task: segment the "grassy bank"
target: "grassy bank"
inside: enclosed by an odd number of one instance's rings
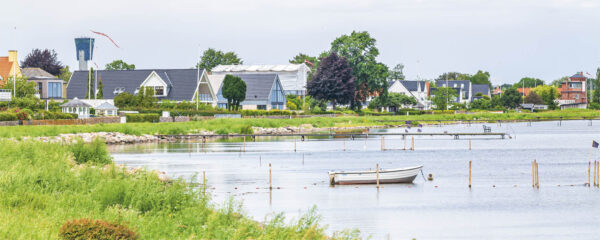
[[[10,137],[39,136],[55,136],[62,133],[105,132],[118,132],[135,135],[148,134],[179,134],[196,133],[203,130],[214,131],[219,134],[236,133],[246,133],[251,126],[270,128],[293,126],[298,126],[302,124],[310,124],[316,127],[339,127],[362,126],[371,126],[389,124],[402,124],[406,121],[434,122],[440,120],[474,120],[491,121],[532,120],[557,119],[561,117],[565,120],[569,119],[600,118],[600,111],[573,109],[574,110],[552,111],[536,113],[494,113],[484,112],[468,114],[449,114],[427,115],[397,116],[352,116],[331,118],[327,117],[282,119],[251,118],[239,119],[216,119],[201,121],[170,123],[141,123],[84,125],[72,126],[17,126],[0,128],[0,137],[6,138]]]
[[[310,211],[300,219],[292,223],[284,223],[283,216],[279,215],[270,218],[263,224],[250,220],[242,214],[240,208],[233,202],[221,208],[217,208],[209,203],[210,196],[206,196],[189,184],[182,181],[160,182],[155,174],[144,171],[132,174],[111,164],[103,167],[97,163],[106,161],[107,154],[103,145],[93,144],[88,147],[79,145],[65,146],[57,144],[23,141],[19,142],[5,140],[0,142],[1,149],[0,154],[0,218],[0,239],[59,239],[59,229],[67,220],[86,218],[104,220],[124,224],[137,233],[141,239],[328,239],[322,227],[318,225],[318,216]],[[346,239],[353,237],[347,234],[335,238]]]

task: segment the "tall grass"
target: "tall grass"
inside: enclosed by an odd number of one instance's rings
[[[562,118],[566,119],[600,118],[600,111],[579,109],[559,111],[549,111],[537,113],[517,113],[513,112],[500,114],[485,112],[481,112],[470,114],[443,114],[400,116],[361,116],[327,117],[280,119],[251,118],[237,119],[217,119],[187,122],[155,123],[102,124],[91,125],[39,126],[22,126],[0,127],[0,137],[7,138],[17,138],[27,136],[54,136],[65,133],[102,132],[117,132],[134,135],[149,134],[179,134],[196,133],[203,130],[214,131],[219,134],[238,133],[251,133],[251,127],[276,128],[290,126],[299,126],[303,124],[311,124],[315,127],[333,127],[370,126],[388,124],[402,124],[408,120],[425,122],[443,120],[463,120],[502,121],[519,120],[554,119]]]
[[[283,217],[278,215],[267,220],[262,224],[251,220],[242,214],[239,205],[231,203],[222,208],[217,208],[209,203],[210,195],[204,195],[189,183],[179,180],[168,182],[159,181],[155,173],[143,171],[133,175],[111,164],[101,168],[94,165],[74,163],[73,147],[57,144],[28,141],[20,141],[0,140],[0,160],[0,235],[0,239],[58,239],[60,226],[68,220],[87,218],[122,223],[128,226],[141,235],[139,239],[327,239],[324,233],[324,228],[318,224],[318,218],[312,211],[294,223],[285,223]],[[335,238],[344,239],[357,237],[357,233],[347,232],[340,235],[336,234]]]

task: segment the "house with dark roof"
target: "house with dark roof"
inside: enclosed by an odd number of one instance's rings
[[[483,96],[487,96],[491,98],[491,90],[489,85],[485,84],[472,84],[472,101],[475,100],[483,98]]]
[[[150,87],[154,89],[155,95],[160,101],[164,100],[179,101],[198,101],[201,103],[216,105],[216,94],[208,79],[206,71],[199,69],[143,69],[139,70],[101,70],[97,71],[98,81],[102,83],[103,98],[108,99],[112,99],[120,93],[125,92],[136,95],[143,87]],[[75,98],[84,99],[88,92],[93,91],[95,83],[88,84],[88,71],[75,71],[68,83],[67,90],[67,96],[71,99]]]
[[[452,88],[456,92],[458,96],[452,101],[456,103],[460,103],[464,104],[469,103],[473,100],[472,97],[472,85],[470,81],[468,80],[437,80],[436,82],[436,86],[439,87],[447,87]],[[432,95],[436,94],[434,93],[436,92],[432,91]]]
[[[305,63],[301,64],[266,65],[219,65],[211,69],[211,74],[221,75],[228,74],[277,74],[284,89],[286,94],[305,95],[308,77],[310,69]]]
[[[34,82],[36,83],[36,88],[38,92],[38,97],[41,99],[61,99],[64,97],[63,92],[63,87],[64,81],[51,74],[40,68],[23,68],[21,72],[23,76],[27,78],[27,81]]]
[[[431,107],[431,102],[428,98],[429,95],[430,83],[426,81],[401,80],[397,80],[389,83],[388,93],[398,93],[413,97],[417,100],[417,106],[402,106],[405,107],[412,107],[423,110],[429,110]]]
[[[243,110],[268,110],[277,109],[281,110],[285,109],[286,100],[285,93],[280,80],[278,74],[230,74],[239,77],[246,83],[246,93],[245,100],[240,103]],[[217,96],[218,101],[217,106],[221,108],[227,108],[227,99],[223,97],[222,91],[224,75],[216,75],[216,74],[209,77],[213,86],[219,86]]]

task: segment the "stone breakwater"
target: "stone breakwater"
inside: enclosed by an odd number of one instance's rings
[[[23,140],[33,139],[44,142],[67,143],[75,143],[80,139],[87,143],[92,142],[95,138],[99,138],[104,139],[107,144],[122,144],[143,143],[164,141],[168,141],[168,139],[162,139],[156,136],[147,134],[138,136],[134,135],[125,134],[117,132],[95,132],[93,133],[87,133],[65,134],[61,134],[57,136],[51,137],[24,137]]]

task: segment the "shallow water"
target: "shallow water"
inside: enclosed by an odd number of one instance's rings
[[[297,218],[313,206],[317,206],[323,224],[328,224],[328,232],[358,227],[365,237],[370,235],[375,239],[508,239],[600,239],[600,189],[583,186],[588,180],[587,172],[592,139],[600,140],[600,121],[589,127],[589,121],[563,121],[561,125],[557,122],[515,123],[498,125],[490,124],[492,131],[510,133],[511,139],[473,137],[471,152],[468,137],[457,140],[450,136],[415,136],[415,151],[403,151],[405,141],[400,137],[385,136],[386,151],[381,151],[381,139],[376,136],[353,140],[341,138],[310,139],[306,141],[296,141],[296,153],[293,138],[266,138],[244,144],[246,152],[240,152],[244,143],[228,141],[209,142],[205,147],[200,143],[168,143],[115,146],[111,147],[116,162],[134,167],[139,166],[165,171],[169,176],[188,178],[195,174],[201,177],[205,170],[215,203],[223,203],[230,197],[243,202],[245,213],[257,220],[262,220],[272,212],[285,212],[287,219]],[[422,165],[425,174],[432,173],[435,181],[426,181],[420,176],[411,184],[384,185],[379,191],[372,185],[329,187],[327,174],[328,170],[354,170],[373,169],[377,163],[382,168],[389,168]],[[423,132],[482,132],[482,124],[421,127]],[[531,162],[534,158],[538,161],[540,189],[531,188]],[[268,188],[268,163],[272,163],[272,179],[274,189],[270,195]],[[468,189],[468,163],[472,161],[472,188]],[[371,132],[405,132],[401,129],[375,129]],[[593,159],[599,159],[600,153],[594,148]],[[406,140],[406,146],[410,147],[411,138]],[[416,132],[418,128],[411,128],[409,132]]]

